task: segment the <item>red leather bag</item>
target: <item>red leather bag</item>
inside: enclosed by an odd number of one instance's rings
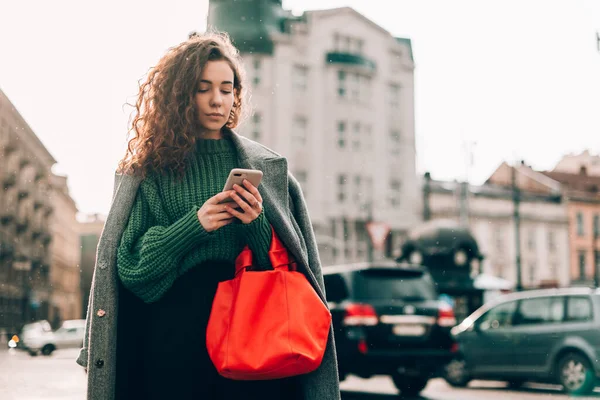
[[[252,253],[247,245],[236,259],[236,276],[231,280],[219,283],[212,307],[206,334],[206,343],[209,355],[219,374],[227,378],[237,380],[270,380],[308,373],[317,369],[323,358],[331,323],[331,314],[304,275],[296,270],[296,265],[290,257],[287,250],[272,229],[272,239],[268,255],[274,270],[252,271]]]

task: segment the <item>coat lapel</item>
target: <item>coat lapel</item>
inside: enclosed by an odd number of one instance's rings
[[[263,179],[259,187],[259,191],[263,199],[263,206],[269,220],[278,236],[297,261],[308,268],[308,262],[304,255],[300,238],[291,221],[292,217],[289,210],[288,171],[287,160],[262,146],[241,137],[231,130],[229,135],[237,150],[240,168],[257,169],[263,171]]]

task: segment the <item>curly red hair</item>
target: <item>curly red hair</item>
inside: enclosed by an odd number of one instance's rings
[[[144,82],[140,84],[133,117],[128,133],[129,140],[125,157],[120,161],[118,170],[122,173],[139,174],[144,177],[154,173],[173,173],[181,176],[185,169],[186,161],[193,151],[196,140],[201,129],[198,111],[194,101],[195,94],[199,86],[203,68],[207,62],[221,60],[228,62],[234,72],[234,101],[232,110],[225,126],[231,129],[239,124],[245,107],[243,84],[244,71],[239,53],[225,33],[210,32],[200,35],[192,32],[187,40],[170,49],[149,72]]]

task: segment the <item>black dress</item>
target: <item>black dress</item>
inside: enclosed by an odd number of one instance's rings
[[[119,299],[119,315],[117,341],[117,360],[116,399],[173,400],[230,400],[234,399],[255,400],[295,399],[300,397],[294,378],[265,381],[235,381],[224,378],[218,374],[207,353],[205,339],[207,323],[218,282],[233,278],[233,264],[225,262],[206,262],[197,266],[178,278],[166,294],[155,303],[146,304],[120,284]]]

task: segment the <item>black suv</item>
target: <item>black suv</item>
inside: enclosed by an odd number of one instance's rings
[[[393,261],[375,262],[323,267],[327,298],[332,313],[341,381],[350,373],[366,378],[376,375],[389,375],[402,395],[415,395],[422,391],[430,378],[441,375],[446,364],[451,361],[458,348],[450,334],[450,329],[457,323],[451,306],[438,300],[434,282],[425,267],[399,264]]]

